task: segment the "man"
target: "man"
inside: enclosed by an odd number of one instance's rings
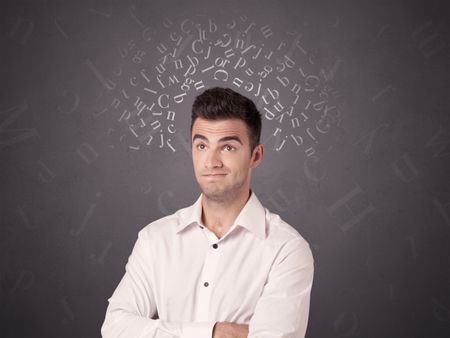
[[[252,171],[263,161],[264,148],[260,142],[261,116],[252,101],[228,88],[212,88],[204,92],[195,99],[192,110],[191,134],[194,171],[202,193],[194,205],[151,223],[141,230],[126,267],[126,272],[110,299],[102,331],[103,337],[208,338],[302,338],[306,332],[313,275],[313,259],[309,245],[295,229],[263,207],[250,187]]]

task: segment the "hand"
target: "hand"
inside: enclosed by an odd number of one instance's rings
[[[238,324],[230,322],[217,322],[213,329],[213,338],[247,338],[249,332],[248,325],[244,324]]]

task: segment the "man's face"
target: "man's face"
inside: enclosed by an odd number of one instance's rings
[[[245,122],[239,119],[211,120],[197,118],[192,128],[192,152],[194,169],[196,178],[204,195],[210,199],[219,202],[223,202],[230,201],[248,193],[250,188],[251,172],[262,160],[263,152],[263,145],[258,145],[251,154],[250,145],[250,140]]]

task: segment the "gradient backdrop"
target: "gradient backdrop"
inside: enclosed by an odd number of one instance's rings
[[[140,229],[152,221],[194,202],[199,193],[191,165],[189,138],[190,110],[193,98],[209,86],[226,86],[252,98],[264,116],[262,138],[266,148],[266,160],[255,172],[253,188],[265,206],[294,226],[310,242],[316,262],[308,333],[308,337],[450,337],[450,62],[450,6],[448,1],[172,1],[9,1],[0,4],[1,87],[0,116],[0,247],[1,337],[99,337],[108,299],[124,273],[124,267]]]

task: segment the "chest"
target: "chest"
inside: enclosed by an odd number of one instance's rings
[[[273,260],[274,252],[262,242],[246,236],[227,238],[226,241],[216,243],[218,247],[214,247],[208,240],[196,240],[184,243],[178,243],[172,249],[168,248],[161,250],[165,255],[162,259],[164,266],[156,276],[156,282],[157,305],[160,318],[168,320],[194,321],[209,320],[232,321],[242,321],[250,317],[265,285]]]

